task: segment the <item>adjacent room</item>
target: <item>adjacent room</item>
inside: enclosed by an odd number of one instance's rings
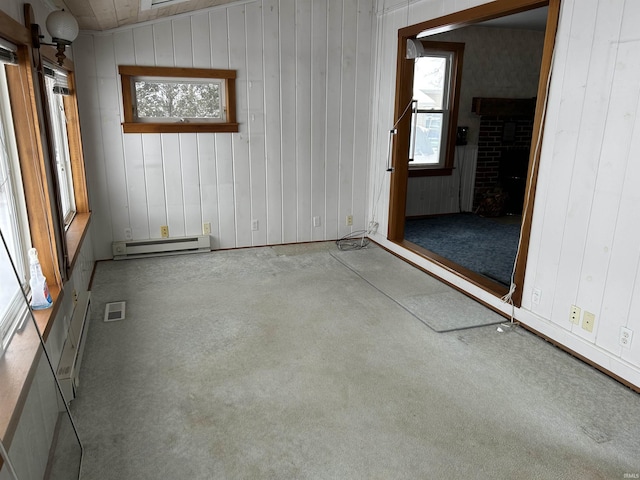
[[[637,57],[640,4],[632,0],[169,0],[5,0],[0,13],[0,480],[188,478],[637,478],[640,474],[640,265],[638,181],[640,74]]]

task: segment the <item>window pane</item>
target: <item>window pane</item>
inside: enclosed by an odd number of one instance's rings
[[[24,242],[23,228],[24,224],[19,202],[23,203],[18,185],[19,177],[12,124],[4,66],[0,65],[0,229],[7,247],[0,241],[0,344],[4,347],[9,340],[10,335],[21,316],[18,312],[24,310],[21,286],[26,284],[26,272],[25,251],[27,246]],[[16,278],[12,264],[12,260],[19,275],[20,283]]]
[[[52,123],[53,142],[55,150],[54,154],[56,163],[58,180],[60,188],[60,197],[65,224],[68,225],[71,221],[75,212],[75,200],[68,142],[68,138],[66,126],[66,118],[62,95],[54,93],[54,89],[56,86],[55,78],[45,77],[46,90]]]
[[[417,58],[415,62],[414,73],[414,94],[413,98],[418,101],[418,109],[425,110],[429,109],[440,110],[447,108],[446,101],[447,85],[447,58],[444,56],[427,56]]]
[[[446,129],[443,133],[442,127],[448,117],[450,82],[449,72],[452,55],[448,52],[434,52],[427,56],[420,57],[415,60],[413,91],[413,99],[416,103],[413,110],[410,149],[411,166],[415,168],[429,166],[434,167],[443,166],[445,162],[445,150],[441,146],[446,144]]]
[[[177,118],[200,119],[216,119],[221,120],[223,116],[223,109],[221,103],[221,82],[197,82],[179,81],[173,82],[150,80],[136,80],[134,83],[138,118]]]
[[[428,113],[419,112],[413,115],[413,121],[416,126],[412,125],[411,150],[413,154],[413,160],[411,165],[423,164],[424,165],[433,165],[438,164],[440,160],[440,156],[442,132],[443,114],[430,112]]]

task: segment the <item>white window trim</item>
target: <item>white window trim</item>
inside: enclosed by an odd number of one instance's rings
[[[452,51],[444,51],[430,50],[422,56],[415,59],[417,62],[419,58],[429,57],[444,58],[446,62],[443,95],[443,109],[417,109],[417,102],[415,103],[416,107],[412,109],[412,121],[410,145],[414,146],[416,132],[415,125],[418,114],[427,114],[431,113],[438,114],[442,114],[440,144],[437,163],[416,162],[411,158],[409,165],[409,169],[440,169],[445,168],[447,151],[446,147],[449,133],[446,127],[449,123],[449,117],[451,113],[450,97],[452,85],[452,80],[451,76],[454,54]],[[410,151],[410,157],[413,157],[413,151]]]

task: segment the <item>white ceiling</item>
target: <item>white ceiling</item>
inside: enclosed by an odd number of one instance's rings
[[[92,30],[99,31],[111,29],[121,26],[133,24],[164,17],[233,2],[237,0],[190,0],[172,3],[168,3],[161,7],[140,11],[141,0],[49,0],[56,8],[63,8],[73,14],[82,30]]]
[[[58,8],[63,8],[73,14],[82,30],[88,30],[101,31],[160,18],[234,2],[235,0],[184,0],[172,2],[167,2],[163,7],[141,10],[141,4],[146,0],[48,0],[52,5]],[[544,7],[484,22],[478,25],[502,28],[517,28],[535,30],[544,30],[546,22],[547,8]],[[145,1],[150,4],[150,0]]]

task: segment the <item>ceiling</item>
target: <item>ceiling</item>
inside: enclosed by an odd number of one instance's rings
[[[155,19],[234,2],[235,0],[190,0],[178,2],[167,2],[166,6],[141,10],[141,4],[146,0],[49,0],[52,5],[60,9],[64,9],[73,14],[77,21],[81,30],[92,30],[99,31],[111,29],[125,25],[129,25]]]
[[[166,1],[165,6],[141,10],[141,6],[148,6],[153,0],[49,0],[52,6],[69,11],[77,20],[81,30],[102,31],[164,17],[230,3],[237,0],[154,0],[157,1]],[[546,22],[546,8],[537,9],[484,22],[480,25],[502,28],[522,28],[536,30],[543,30]]]

